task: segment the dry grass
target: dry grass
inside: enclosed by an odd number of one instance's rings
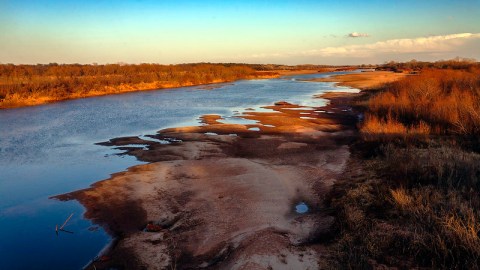
[[[480,190],[480,154],[466,151],[459,148],[442,144],[441,146],[429,145],[426,147],[416,147],[412,146],[404,147],[399,147],[393,144],[388,144],[380,148],[383,155],[384,163],[388,172],[390,179],[401,182],[402,184],[410,186],[421,185],[434,185],[440,188],[473,189]]]
[[[390,115],[389,115],[384,119],[377,116],[373,114],[367,114],[364,122],[361,128],[362,135],[365,140],[382,141],[390,141],[394,139],[426,139],[431,132],[431,128],[428,124],[423,121],[419,121],[418,123],[407,126]]]
[[[401,207],[403,209],[405,209],[411,207],[413,200],[411,196],[407,194],[407,191],[403,188],[397,188],[399,189],[390,190],[391,195],[394,200],[394,203]]]
[[[369,136],[373,134],[414,133],[478,135],[480,131],[480,68],[472,68],[468,70],[423,70],[419,76],[410,76],[389,85],[385,91],[371,98],[368,103],[368,110],[362,131]],[[407,127],[402,129],[401,125]],[[378,127],[378,132],[374,129]]]
[[[238,64],[212,64],[202,63],[200,64],[164,65],[152,64],[128,65],[113,64],[103,65],[81,65],[77,64],[67,65],[50,64],[46,65],[0,65],[0,108],[24,106],[41,104],[47,102],[84,97],[118,93],[149,89],[169,88],[231,81],[261,76],[251,67]]]
[[[361,126],[362,138],[353,148],[354,156],[342,180],[335,185],[330,205],[337,214],[337,224],[338,234],[330,249],[333,255],[330,265],[332,269],[369,269],[393,267],[403,269],[421,268],[460,269],[480,269],[480,157],[478,143],[480,132],[480,70],[477,66],[459,70],[423,70],[419,76],[410,76],[389,86],[367,102],[365,119]]]
[[[367,164],[363,177],[353,177],[347,172],[348,184],[342,183],[336,185],[337,193],[340,189],[343,194],[332,199],[331,206],[336,210],[339,235],[330,248],[333,255],[330,265],[332,269],[370,269],[380,267],[397,267],[401,269],[408,269],[420,267],[450,269],[478,269],[480,254],[480,241],[479,237],[480,227],[480,200],[477,192],[466,193],[462,190],[438,188],[434,185],[407,187],[396,181],[392,181],[379,176],[385,173],[386,164],[382,158],[361,162]]]

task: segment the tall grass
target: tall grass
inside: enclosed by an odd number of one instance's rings
[[[390,178],[400,182],[403,186],[414,187],[420,185],[433,185],[438,188],[480,191],[480,154],[464,150],[454,146],[449,146],[444,144],[425,147],[417,147],[413,146],[403,147],[399,147],[393,144],[388,144],[380,147],[386,169]]]
[[[339,236],[331,248],[333,255],[331,267],[335,269],[364,269],[396,267],[402,269],[409,269],[421,267],[448,269],[479,269],[480,264],[480,196],[478,183],[480,175],[480,154],[465,154],[462,150],[454,148],[427,149],[413,148],[406,150],[393,145],[383,149],[385,157],[379,156],[372,160],[362,160],[362,170],[351,165],[345,176],[345,182],[336,185],[337,193],[341,190],[343,194],[335,197],[331,204],[337,214],[337,221]]]
[[[371,98],[368,103],[368,108],[362,130],[367,136],[371,136],[387,134],[447,134],[480,135],[480,68],[473,67],[467,70],[454,70],[430,69],[422,71],[420,75],[413,75],[388,85],[385,91]]]

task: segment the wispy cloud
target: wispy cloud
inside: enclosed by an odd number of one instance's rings
[[[365,37],[369,37],[369,34],[365,33],[352,32],[353,33],[349,33],[347,36],[347,37],[356,38]]]
[[[425,55],[420,59],[429,60],[435,60],[458,56],[480,58],[476,48],[480,41],[480,33],[457,33],[459,34],[441,35],[422,37],[398,39],[393,39],[371,43],[327,47],[303,51],[261,53],[250,55],[237,55],[233,61],[243,61],[259,63],[269,62],[288,63],[330,63],[334,64],[345,63],[362,63],[365,61],[376,62],[380,62],[393,59],[408,60],[421,54]]]
[[[339,57],[368,57],[375,54],[386,53],[396,53],[400,54],[407,53],[419,53],[426,52],[431,53],[446,52],[450,51],[472,39],[480,39],[480,33],[460,33],[458,34],[443,35],[405,39],[395,39],[366,44],[356,45],[349,45],[334,47],[329,47],[301,52],[298,54],[308,56],[321,56],[328,57],[332,56]]]

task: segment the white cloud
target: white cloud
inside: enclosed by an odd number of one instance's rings
[[[480,59],[480,55],[478,48],[480,45],[480,33],[457,33],[459,34],[442,35],[412,38],[384,40],[372,43],[349,45],[325,47],[317,49],[302,51],[278,52],[261,53],[246,55],[238,55],[234,57],[225,57],[217,61],[232,61],[236,62],[265,63],[302,64],[306,63],[331,64],[350,64],[381,63],[388,60],[405,61],[416,59],[424,61],[434,61],[442,59],[450,59],[458,56],[470,58]]]
[[[329,47],[301,52],[298,55],[310,56],[337,57],[369,57],[377,54],[394,53],[398,54],[411,53],[429,53],[448,52],[466,43],[467,41],[480,38],[480,33],[460,33],[458,34],[443,35],[435,36],[423,37],[408,39],[395,39],[366,44],[356,45],[349,45],[334,47]]]
[[[353,33],[350,33],[346,36],[349,37],[355,38],[364,37],[369,37],[369,35],[365,33],[351,32]]]

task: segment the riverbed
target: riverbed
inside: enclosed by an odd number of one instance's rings
[[[0,229],[0,269],[80,269],[112,240],[102,229],[83,218],[84,208],[76,202],[59,202],[48,197],[87,187],[94,182],[107,178],[112,174],[143,163],[128,155],[114,155],[120,151],[94,143],[125,136],[142,136],[154,133],[161,128],[198,125],[200,116],[207,114],[217,114],[222,116],[226,122],[238,122],[236,115],[244,111],[263,111],[262,107],[281,100],[300,105],[318,107],[325,104],[325,100],[312,97],[335,88],[332,83],[320,82],[302,82],[303,79],[318,78],[347,72],[337,72],[290,76],[278,79],[238,81],[213,88],[191,87],[167,90],[148,91],[67,101],[34,107],[0,110]],[[71,232],[55,233],[55,225],[60,226],[72,212],[72,217],[64,228]]]

